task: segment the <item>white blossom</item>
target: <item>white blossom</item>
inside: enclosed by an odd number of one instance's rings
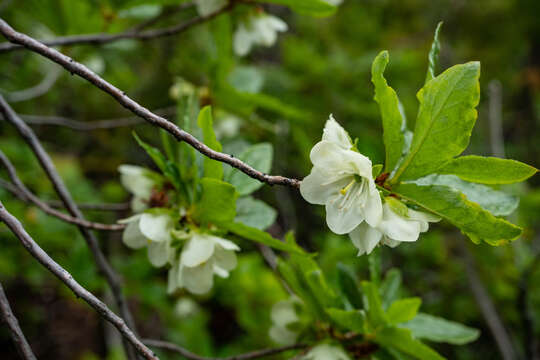
[[[353,149],[353,145],[347,132],[330,116],[324,128],[322,140],[315,145],[309,155],[314,166],[311,172],[302,182],[300,186],[300,191],[305,200],[313,204],[326,205],[326,220],[329,227],[334,233],[341,234],[349,233],[365,220],[370,226],[377,226],[382,218],[382,203],[372,175],[372,163],[368,158]]]
[[[122,184],[133,196],[131,203],[131,207],[134,212],[140,212],[147,208],[147,204],[152,194],[152,190],[156,185],[155,181],[150,177],[151,171],[141,167],[132,165],[120,165],[118,169],[121,175],[120,179]]]
[[[337,6],[340,5],[343,1],[344,0],[322,0],[331,5]]]
[[[413,242],[417,240],[420,233],[428,230],[429,226],[429,222],[439,222],[440,218],[427,212],[417,211],[410,208],[398,200],[392,197],[386,197],[383,207],[383,216],[382,220],[378,226],[373,227],[365,223],[361,224],[349,234],[353,243],[359,250],[358,255],[369,254],[379,242],[390,247],[395,247],[402,242]]]
[[[253,46],[258,45],[269,47],[275,43],[277,39],[277,33],[287,31],[288,27],[284,21],[277,17],[266,14],[258,14],[250,17],[245,21],[240,22],[234,34],[233,45],[235,53],[239,56],[244,56],[248,54]]]
[[[271,312],[271,319],[273,324],[269,331],[270,338],[280,345],[290,345],[295,343],[298,337],[298,333],[288,328],[288,326],[299,321],[298,315],[295,308],[302,303],[297,297],[292,297],[288,299],[280,301],[273,305]]]
[[[171,293],[180,288],[185,288],[192,293],[197,294],[205,294],[212,288],[214,274],[224,278],[228,277],[230,271],[235,268],[237,264],[237,260],[235,252],[241,249],[231,241],[208,234],[200,233],[196,231],[190,231],[188,239],[181,253],[180,257],[175,259],[169,272],[168,283],[168,292]]]
[[[195,4],[197,9],[197,12],[202,16],[206,16],[211,14],[223,8],[227,4],[227,0],[195,0]]]
[[[151,264],[156,267],[161,267],[171,261],[174,252],[171,246],[171,232],[174,227],[174,221],[170,214],[163,212],[144,212],[118,222],[128,224],[123,233],[123,241],[129,248],[138,249],[147,246],[148,257]]]
[[[342,348],[334,345],[326,344],[320,344],[311,349],[301,360],[350,360],[350,358],[345,352]]]

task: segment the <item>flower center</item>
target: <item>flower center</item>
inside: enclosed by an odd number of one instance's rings
[[[362,182],[362,178],[358,175],[354,175],[354,176],[350,183],[340,190],[340,192],[342,195],[346,195],[347,193],[356,182],[360,183]]]

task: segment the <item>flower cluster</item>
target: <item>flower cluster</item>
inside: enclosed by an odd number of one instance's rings
[[[167,185],[160,175],[140,167],[129,165],[123,165],[119,168],[122,184],[133,194],[132,205],[132,210],[139,213],[129,218],[119,221],[127,225],[123,233],[123,242],[129,247],[135,249],[147,247],[148,258],[151,264],[156,267],[170,266],[168,281],[168,292],[172,293],[177,289],[185,288],[193,294],[204,294],[211,290],[213,283],[213,276],[228,277],[230,271],[236,267],[237,262],[235,252],[241,249],[232,242],[203,231],[190,221],[187,212],[183,207],[168,204]]]
[[[369,158],[359,153],[347,132],[346,132],[331,115],[324,128],[322,140],[313,147],[310,156],[313,166],[311,173],[302,181],[300,189],[302,195],[308,202],[326,206],[326,220],[329,227],[335,234],[348,234],[359,251],[358,255],[368,254],[380,243],[393,247],[404,241],[416,241],[420,233],[428,230],[428,222],[440,221],[438,217],[424,212],[413,210],[399,200],[391,196],[383,197],[377,188],[372,173],[372,164]]]

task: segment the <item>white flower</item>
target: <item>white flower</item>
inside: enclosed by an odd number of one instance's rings
[[[353,145],[347,132],[331,116],[326,123],[321,141],[314,146],[310,154],[311,160],[314,166],[311,172],[302,182],[300,186],[300,191],[305,200],[313,204],[326,205],[326,220],[329,227],[334,233],[341,234],[349,233],[364,221],[373,226],[377,226],[382,219],[382,203],[372,175],[372,163],[368,158],[352,149]]]
[[[118,169],[121,175],[121,183],[133,196],[131,203],[132,210],[135,212],[140,212],[147,208],[147,204],[152,194],[152,190],[156,185],[155,181],[148,175],[152,172],[151,171],[141,167],[130,165],[121,165]]]
[[[271,319],[273,324],[269,331],[270,338],[280,345],[290,345],[295,343],[299,334],[296,332],[289,329],[288,326],[299,321],[299,318],[296,312],[296,308],[301,302],[298,298],[294,297],[288,298],[290,299],[280,301],[273,305],[271,312]]]
[[[227,0],[195,0],[195,4],[197,9],[197,12],[202,16],[206,16],[211,14],[219,10],[224,7],[227,3]]]
[[[359,250],[358,255],[369,254],[379,242],[391,247],[395,247],[402,242],[413,242],[417,240],[420,233],[428,230],[429,226],[429,222],[437,222],[442,219],[429,213],[414,210],[409,208],[398,200],[392,197],[387,197],[383,206],[383,218],[379,225],[375,227],[370,226],[364,223],[359,225],[356,229],[352,231],[349,235],[353,243]]]
[[[344,1],[342,0],[323,0],[327,3],[331,5],[337,6],[341,4]]]
[[[274,16],[265,14],[251,16],[248,21],[240,22],[234,35],[233,44],[235,53],[239,56],[246,56],[254,45],[259,45],[269,47],[275,43],[277,39],[277,32],[285,32],[288,28],[287,24],[282,20]]]
[[[171,293],[178,288],[185,288],[192,293],[197,294],[205,294],[213,287],[213,274],[224,278],[228,277],[230,271],[236,267],[237,261],[235,251],[241,250],[238,246],[232,242],[212,235],[199,233],[193,230],[189,239],[184,247],[180,256],[173,263],[169,271],[168,286],[168,292]]]
[[[147,246],[148,256],[150,263],[156,267],[161,267],[171,261],[174,251],[171,247],[171,231],[174,227],[174,220],[168,213],[157,213],[142,213],[118,222],[128,224],[123,233],[123,241],[129,248],[138,249]]]
[[[320,344],[311,349],[308,354],[306,354],[301,360],[350,360],[350,358],[341,347],[331,345],[327,344]]]

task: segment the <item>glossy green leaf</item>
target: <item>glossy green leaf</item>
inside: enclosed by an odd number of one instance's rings
[[[363,310],[348,310],[348,311],[335,308],[330,308],[325,310],[326,312],[332,320],[338,325],[348,330],[350,330],[360,334],[365,333],[366,327],[366,316]]]
[[[218,224],[225,229],[232,233],[249,240],[254,241],[273,248],[279,250],[285,251],[302,255],[306,254],[303,249],[295,245],[281,241],[273,237],[269,234],[261,230],[239,223],[231,221],[227,223],[222,222]]]
[[[242,197],[237,200],[237,205],[235,222],[239,222],[252,227],[256,228],[260,230],[264,230],[271,226],[275,222],[278,212],[264,202],[250,197]]]
[[[374,341],[383,347],[394,348],[406,354],[411,356],[415,359],[426,360],[443,360],[444,358],[432,349],[418,340],[414,339],[409,329],[392,327],[387,327],[376,333]]]
[[[388,84],[384,76],[384,72],[389,60],[389,55],[387,51],[382,51],[373,62],[371,72],[371,80],[375,87],[375,95],[374,99],[378,103],[382,119],[383,129],[383,139],[385,147],[386,156],[385,161],[385,172],[391,172],[397,164],[402,155],[404,143],[404,139],[402,131],[402,127],[405,121],[399,109],[399,100],[396,93]]]
[[[453,174],[464,180],[477,183],[488,184],[507,184],[524,181],[535,174],[538,170],[533,167],[515,160],[504,159],[493,157],[486,157],[471,155],[456,158],[452,160],[436,172],[443,174]]]
[[[378,288],[371,282],[367,282],[362,282],[362,287],[364,298],[364,309],[367,313],[367,317],[372,328],[387,324],[388,320],[384,311],[382,307],[381,300],[379,295]]]
[[[362,307],[362,297],[357,280],[353,272],[347,267],[341,263],[337,263],[338,280],[338,284],[340,288],[342,293],[353,307],[358,309]]]
[[[518,227],[503,219],[496,217],[477,204],[468,200],[466,196],[451,187],[438,185],[422,186],[411,183],[401,185],[395,189],[395,192],[404,198],[423,207],[433,213],[447,220],[451,223],[456,226],[474,242],[478,243],[482,240],[492,245],[499,245],[507,243],[519,237],[522,230]]]
[[[417,180],[413,182],[418,185],[439,185],[448,186],[457,190],[464,194],[468,200],[477,203],[484,209],[496,216],[505,216],[510,214],[515,211],[519,203],[519,197],[492,189],[491,187],[479,184],[466,182],[454,175],[440,175],[432,174]]]
[[[435,72],[438,65],[439,60],[440,46],[439,36],[440,32],[443,22],[439,22],[436,28],[432,45],[428,57],[428,68],[425,83],[429,82],[431,80],[436,77]]]
[[[420,106],[410,150],[396,171],[391,182],[396,183],[400,178],[404,180],[417,178],[434,172],[450,160],[461,153],[468,145],[471,132],[477,117],[476,107],[479,101],[480,93],[479,83],[480,65],[477,61],[453,66],[426,84],[417,94]]]
[[[163,172],[165,171],[167,159],[166,158],[161,152],[160,150],[148,144],[142,140],[140,138],[135,132],[132,132],[133,136],[137,142],[146,152],[154,162],[159,169]]]
[[[221,143],[217,139],[213,129],[213,123],[211,107],[207,106],[200,111],[197,122],[199,127],[202,129],[204,143],[213,150],[221,152],[222,148]],[[204,176],[210,178],[215,178],[221,180],[223,177],[223,164],[220,162],[205,156],[204,159]]]
[[[409,321],[415,317],[421,304],[421,299],[416,297],[414,298],[410,298],[400,299],[393,302],[389,308],[387,312],[387,316],[391,324],[396,324]]]
[[[201,197],[199,201],[195,206],[194,217],[198,222],[206,224],[214,224],[232,222],[236,214],[236,199],[238,195],[234,187],[234,186],[220,180],[212,178],[203,178],[200,180],[201,190]]]
[[[273,156],[273,148],[271,144],[267,143],[262,143],[251,146],[239,155],[238,158],[258,170],[264,173],[268,173],[271,168]],[[229,182],[235,186],[240,195],[248,195],[255,191],[264,185],[262,182],[252,178],[240,171],[229,166],[225,174],[225,180]]]
[[[380,287],[380,292],[382,299],[382,305],[385,310],[398,298],[398,294],[401,283],[401,272],[397,269],[390,269],[386,274],[385,278]]]
[[[319,17],[332,15],[336,11],[336,7],[328,2],[321,0],[264,0],[260,2],[271,3],[288,6],[293,10],[301,14],[315,16]]]
[[[411,330],[413,335],[417,338],[437,342],[444,342],[456,345],[463,345],[476,340],[480,336],[480,331],[476,329],[468,327],[464,325],[444,319],[423,313],[419,313],[415,318],[402,325],[403,326]]]

